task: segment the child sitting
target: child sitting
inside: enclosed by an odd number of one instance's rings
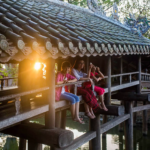
[[[65,91],[65,87],[57,87],[55,93],[56,101],[63,100],[67,100],[71,102],[71,110],[72,118],[73,120],[82,124],[84,124],[84,123],[79,117],[79,97],[71,93],[69,93]],[[63,84],[72,82],[76,82],[77,80],[76,78],[69,74],[71,65],[70,64],[69,62],[65,61],[64,63],[63,61],[61,68],[61,72],[58,72],[56,78],[56,84]]]

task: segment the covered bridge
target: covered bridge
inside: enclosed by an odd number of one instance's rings
[[[149,85],[150,75],[141,72],[141,58],[149,64],[148,59],[150,51],[150,40],[142,36],[139,36],[139,32],[132,33],[130,28],[113,19],[106,17],[103,11],[93,11],[56,0],[42,1],[18,0],[0,0],[0,63],[19,63],[18,84],[18,88],[7,90],[2,89],[0,92],[0,102],[6,102],[15,100],[16,114],[13,108],[14,103],[0,106],[2,108],[0,123],[0,128],[1,132],[14,135],[20,137],[20,150],[25,150],[25,139],[29,139],[29,150],[35,150],[40,149],[39,143],[50,145],[51,149],[60,150],[72,150],[91,140],[91,144],[92,150],[100,150],[100,135],[115,126],[125,121],[126,136],[127,140],[126,150],[132,150],[133,140],[132,138],[133,134],[133,112],[144,110],[146,115],[146,109],[150,109],[149,105],[138,107],[132,110],[132,101],[136,99],[143,100],[145,105],[148,100],[148,94],[141,94],[141,85]],[[99,115],[94,121],[91,121],[91,127],[89,132],[74,140],[72,132],[65,130],[65,120],[66,112],[70,104],[64,100],[64,101],[55,102],[55,77],[56,63],[59,71],[61,62],[66,59],[73,63],[77,57],[83,57],[87,64],[87,70],[89,62],[92,62],[101,68],[105,75],[106,105],[111,105],[111,95],[113,94],[122,100],[120,96],[117,92],[124,89],[128,91],[128,88],[133,91],[137,91],[140,96],[130,93],[131,100],[125,105],[126,109],[125,115],[123,111],[123,106],[113,107],[107,114],[103,113],[106,122],[106,115],[111,115],[114,108],[120,116],[111,121],[104,124],[100,127]],[[40,62],[46,64],[46,78],[36,74],[33,68],[34,62]],[[28,123],[28,120],[41,114],[45,114],[45,126],[42,126]],[[88,0],[89,8],[93,5],[93,1]],[[33,105],[31,99],[33,98],[38,105]],[[43,95],[39,99],[35,95],[39,93]],[[146,123],[144,122],[145,128],[144,132],[147,132],[146,127]],[[79,83],[75,83],[75,95],[76,93],[76,85]]]

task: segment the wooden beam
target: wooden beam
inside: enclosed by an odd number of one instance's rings
[[[36,143],[40,143],[61,148],[65,147],[71,144],[74,138],[73,132],[69,130],[60,129],[56,128],[52,129],[45,129],[45,126],[43,125],[38,124],[34,123],[25,123],[23,124],[17,125],[13,127],[6,129],[0,132],[7,134],[8,134],[19,137],[33,141]]]
[[[113,98],[124,101],[150,101],[150,94],[139,94],[132,92],[121,92],[113,96]]]
[[[102,125],[101,126],[101,134],[102,134],[113,128],[119,124],[125,121],[130,118],[130,115],[128,114],[127,114],[117,117],[114,119]]]
[[[150,104],[141,106],[135,107],[133,107],[132,111],[135,112],[143,111],[146,110],[150,109]]]
[[[0,130],[5,129],[3,128],[8,128],[10,126],[15,124],[20,123],[20,122],[33,117],[39,115],[48,111],[49,110],[49,106],[48,105],[44,105],[44,106],[39,107],[35,109],[20,113],[20,114],[12,116],[13,117],[5,118],[5,119],[0,121]]]
[[[108,109],[108,111],[104,111],[103,109],[99,109],[95,114],[99,114],[110,115],[119,116],[124,115],[125,112],[124,107],[125,106],[112,106],[110,105],[105,107],[109,108]]]
[[[74,139],[72,143],[66,147],[62,148],[64,149],[58,148],[55,150],[72,150],[76,149],[89,141],[96,137],[96,131],[90,131],[86,133],[79,137],[75,139]],[[130,115],[129,114],[125,114],[125,115],[117,117],[114,119],[102,125],[100,130],[100,134],[102,134],[113,128],[122,122],[130,118]]]
[[[42,88],[41,88],[33,90],[23,92],[10,95],[0,97],[0,101],[2,101],[9,100],[14,98],[28,95],[40,92],[44,91],[49,90],[49,87],[44,87]]]
[[[50,129],[55,128],[55,60],[51,58],[52,59],[48,59],[46,65],[47,70],[46,71],[46,80],[47,84],[49,87],[49,89],[46,94],[48,103],[49,105],[49,110],[50,111],[46,112],[45,119],[45,124],[46,128]]]

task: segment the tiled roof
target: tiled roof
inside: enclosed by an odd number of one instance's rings
[[[150,48],[150,41],[143,37],[139,37],[138,34],[132,34],[129,30],[122,26],[105,19],[96,15],[88,10],[84,9],[80,8],[75,6],[69,7],[72,5],[61,2],[59,4],[55,1],[50,0],[49,2],[38,2],[23,0],[16,1],[14,0],[0,0],[0,50],[2,53],[0,59],[0,61],[7,61],[11,59],[15,59],[19,61],[25,58],[34,58],[34,55],[45,59],[49,57],[57,58],[58,57],[63,57],[80,55],[81,56],[86,55],[90,56],[91,55],[114,55],[137,54],[149,54]]]

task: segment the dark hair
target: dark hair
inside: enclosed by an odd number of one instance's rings
[[[68,68],[69,67],[70,69],[71,65],[70,62],[66,61],[64,61],[61,66],[61,70],[65,69],[63,68]]]
[[[74,64],[73,68],[76,69],[77,69],[80,63],[80,61],[85,61],[82,59],[77,59]],[[80,70],[84,72],[85,70],[85,65],[83,69]]]

